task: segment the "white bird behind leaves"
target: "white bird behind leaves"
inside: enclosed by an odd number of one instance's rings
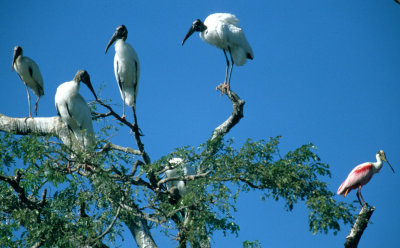
[[[175,168],[167,170],[165,173],[166,178],[170,178],[186,176],[195,174],[195,169],[194,171],[193,167],[187,165],[182,158],[173,158],[168,161]],[[178,190],[180,195],[184,195],[187,193],[186,182],[182,180],[175,180],[173,181],[168,181],[166,184],[168,190],[172,188],[173,187],[177,187]]]

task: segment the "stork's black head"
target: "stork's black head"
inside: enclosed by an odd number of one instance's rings
[[[118,39],[123,39],[125,41],[127,38],[128,32],[127,28],[123,25],[119,26],[117,28],[106,47],[105,53],[107,53],[107,51],[112,44]]]
[[[74,81],[79,82],[81,82],[87,85],[88,88],[90,89],[94,96],[97,101],[97,96],[92,86],[90,79],[90,77],[87,71],[85,70],[79,70],[76,74],[74,78]]]
[[[207,28],[204,24],[200,19],[197,19],[193,22],[192,27],[193,29],[198,32],[202,32],[206,30]]]
[[[117,37],[117,38],[121,38],[121,39],[125,40],[127,39],[128,31],[126,27],[124,26],[126,25],[121,25],[118,27],[117,28],[114,35],[118,36]]]
[[[12,63],[12,70],[13,72],[15,62],[18,57],[23,55],[23,51],[22,47],[18,46],[15,46],[14,49],[14,51]]]
[[[208,28],[204,24],[200,19],[196,19],[193,23],[189,30],[188,31],[182,42],[182,46],[188,38],[195,32],[202,32],[206,30]]]

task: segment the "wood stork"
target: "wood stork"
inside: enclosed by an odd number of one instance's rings
[[[366,204],[361,194],[361,187],[368,183],[374,174],[379,172],[383,165],[383,161],[387,162],[394,173],[394,170],[387,159],[383,150],[380,150],[376,155],[377,162],[366,162],[359,165],[354,168],[349,174],[347,178],[340,186],[337,192],[338,195],[342,195],[346,196],[351,190],[358,188],[357,194],[356,194],[359,201],[362,206]],[[362,204],[360,198],[361,196]]]
[[[253,51],[248,42],[242,29],[239,25],[239,20],[235,15],[228,13],[215,13],[210,15],[205,19],[204,24],[200,19],[195,20],[183,40],[182,43],[183,46],[185,42],[195,31],[200,32],[200,37],[206,42],[223,50],[226,60],[226,71],[224,83],[224,87],[228,90],[230,89],[230,83],[233,66],[235,64],[239,66],[244,65],[247,59],[253,59],[254,57]],[[231,65],[226,54],[227,50],[229,52],[231,60]],[[228,74],[228,69],[229,71],[229,77]]]
[[[42,76],[38,66],[32,59],[23,55],[23,49],[19,46],[15,46],[14,51],[12,63],[12,71],[15,69],[23,83],[25,84],[27,92],[28,100],[29,114],[29,118],[32,118],[31,109],[30,99],[30,95],[28,87],[32,90],[37,97],[37,101],[36,101],[34,110],[36,115],[37,115],[38,102],[40,97],[44,95],[43,82]]]
[[[72,81],[66,82],[58,86],[55,97],[55,103],[57,111],[62,120],[66,123],[78,141],[85,147],[92,145],[94,140],[94,133],[90,109],[89,108],[84,98],[79,93],[80,82],[86,84],[93,94],[97,101],[97,97],[91,83],[89,74],[84,70],[79,70]]]
[[[190,166],[187,165],[182,158],[173,158],[168,161],[174,168],[172,169],[167,170],[165,173],[166,178],[170,178],[182,176],[194,175],[195,173],[194,169]],[[187,192],[186,186],[186,182],[182,180],[176,180],[172,181],[168,181],[166,184],[168,190],[176,186],[181,196],[186,194]]]
[[[134,125],[136,124],[136,120],[135,107],[138,91],[139,78],[140,74],[140,66],[137,54],[133,47],[128,43],[125,42],[127,38],[128,33],[127,29],[123,24],[117,28],[106,47],[105,54],[111,45],[115,42],[115,46],[114,69],[115,75],[120,91],[124,103],[123,106],[123,113],[122,118],[125,118],[125,104],[132,107],[133,112],[135,121]]]

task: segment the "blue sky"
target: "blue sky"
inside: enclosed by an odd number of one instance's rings
[[[125,24],[129,31],[127,40],[137,51],[141,65],[141,73],[137,109],[139,124],[145,135],[143,141],[153,161],[179,147],[186,145],[195,146],[205,141],[211,133],[231,112],[230,102],[215,91],[215,86],[223,81],[225,73],[225,61],[222,51],[210,46],[194,35],[181,47],[181,41],[195,18],[205,19],[210,13],[223,12],[233,13],[239,18],[256,57],[243,66],[234,68],[230,87],[246,102],[244,119],[227,135],[241,145],[248,137],[257,140],[282,135],[281,153],[286,152],[308,142],[315,144],[323,161],[331,165],[332,178],[327,180],[331,190],[335,192],[352,168],[360,163],[375,160],[375,153],[382,148],[397,173],[393,174],[386,164],[363,190],[363,196],[376,210],[360,243],[360,247],[396,247],[400,214],[396,209],[399,205],[400,141],[399,123],[400,119],[400,28],[400,6],[392,0],[334,0],[284,1],[134,1],[39,1],[0,1],[0,72],[3,89],[0,93],[0,113],[14,117],[25,117],[28,113],[25,87],[11,67],[14,45],[24,47],[24,55],[31,57],[39,64],[44,80],[45,95],[39,102],[38,116],[55,116],[54,97],[58,85],[73,78],[78,69],[87,69],[95,89],[105,84],[101,97],[111,99],[122,114],[122,102],[114,76],[113,67],[114,48],[104,55],[105,46],[118,25]],[[213,239],[214,247],[241,247],[241,241],[258,239],[264,247],[341,247],[351,226],[343,226],[338,236],[321,234],[313,235],[308,231],[307,211],[301,203],[291,212],[285,212],[283,202],[260,201],[261,192],[242,195],[235,218],[241,227],[239,237],[216,235]],[[127,135],[128,130],[122,129],[113,141],[122,146],[134,146],[133,138]],[[155,230],[154,236],[160,247],[171,247],[171,240]],[[346,198],[335,196],[347,203],[357,199],[354,191]],[[93,98],[90,91],[83,86],[80,93],[88,100]],[[121,247],[132,245],[132,239],[127,236]],[[132,118],[128,109],[128,118]]]

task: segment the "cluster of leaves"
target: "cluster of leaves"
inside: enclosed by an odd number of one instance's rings
[[[151,164],[143,165],[133,172],[130,170],[137,161],[133,155],[118,150],[102,151],[73,151],[48,137],[18,136],[11,134],[0,134],[0,176],[12,179],[19,173],[22,175],[18,183],[23,189],[29,202],[25,202],[17,192],[5,180],[0,180],[0,246],[31,246],[40,240],[44,246],[75,246],[79,245],[102,246],[104,242],[112,244],[120,233],[123,221],[141,216],[161,229],[168,235],[177,235],[180,241],[184,243],[189,242],[193,248],[209,237],[216,231],[238,234],[239,226],[234,222],[235,202],[242,192],[259,189],[266,198],[285,200],[287,210],[292,210],[294,205],[300,201],[304,201],[309,210],[309,225],[312,232],[339,231],[341,222],[348,223],[352,221],[352,206],[333,200],[333,194],[321,179],[330,176],[329,166],[321,162],[319,157],[315,154],[312,144],[305,145],[281,157],[278,148],[280,137],[272,138],[268,141],[248,141],[239,149],[235,148],[232,140],[225,141],[220,139],[209,141],[197,148],[186,147],[179,149]],[[164,183],[158,183],[164,179],[165,168],[172,157],[179,157],[196,170],[196,175],[183,176],[179,179],[186,182],[187,194],[183,195],[168,191]],[[258,241],[250,242],[246,240],[243,247],[261,247]],[[43,203],[43,190],[48,188],[48,193]],[[16,233],[21,233],[21,239],[12,236]]]
[[[38,137],[34,135],[26,136],[18,136],[11,134],[0,134],[0,176],[14,181],[15,185],[24,190],[18,194],[14,188],[4,180],[0,181],[0,246],[15,247],[32,246],[38,243],[45,246],[74,247],[84,244],[93,245],[100,244],[96,237],[107,227],[115,213],[115,209],[104,205],[104,197],[91,190],[90,185],[98,179],[88,178],[70,170],[79,170],[73,165],[80,161],[84,161],[88,164],[103,164],[106,159],[102,156],[80,151],[73,152],[74,156],[70,156],[72,151],[48,137]],[[109,241],[114,241],[117,230],[108,236]],[[21,174],[20,179],[15,180],[17,174]],[[45,189],[47,194],[43,195]],[[100,207],[102,211],[97,211]],[[91,218],[87,218],[92,214]]]
[[[281,157],[278,148],[280,136],[266,141],[253,141],[249,140],[239,149],[234,148],[233,140],[225,141],[210,141],[197,149],[191,148],[178,149],[175,153],[165,157],[153,164],[151,169],[157,171],[162,170],[172,156],[184,158],[188,165],[194,167],[199,175],[206,175],[193,178],[186,178],[189,192],[177,201],[162,201],[156,196],[149,196],[153,205],[157,205],[159,211],[155,211],[155,216],[161,217],[166,216],[170,217],[175,213],[193,216],[190,223],[175,221],[175,228],[179,230],[188,230],[188,239],[192,240],[204,233],[204,226],[206,226],[207,234],[212,235],[216,230],[238,234],[239,226],[235,223],[232,215],[235,210],[235,203],[241,192],[247,192],[251,190],[258,190],[262,192],[265,198],[271,198],[275,200],[284,199],[288,211],[292,210],[295,204],[301,201],[305,202],[309,210],[309,228],[314,233],[320,232],[327,233],[330,229],[336,234],[340,229],[340,222],[347,224],[353,221],[353,206],[342,202],[338,202],[333,199],[334,194],[327,188],[327,184],[321,180],[330,177],[329,165],[321,162],[312,144],[305,145]]]

